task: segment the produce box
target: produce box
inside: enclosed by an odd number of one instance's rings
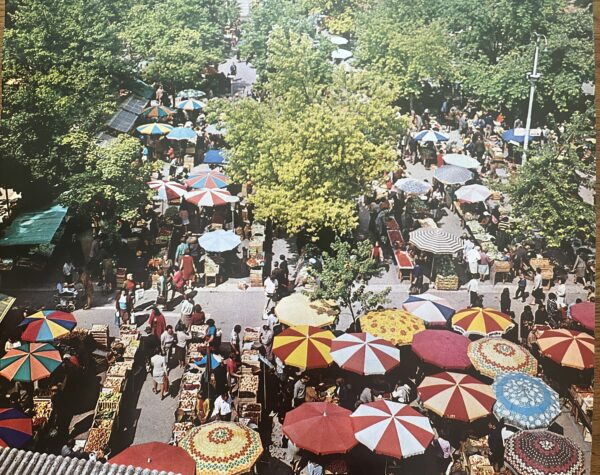
[[[113,392],[122,392],[124,384],[125,378],[123,377],[110,376],[105,379],[103,386],[103,390],[107,389]]]
[[[195,412],[195,407],[197,398],[198,390],[187,390],[185,389],[180,392],[179,397],[179,409],[185,412]]]
[[[96,412],[108,412],[113,411],[117,412],[120,404],[122,394],[119,392],[101,392],[99,396],[96,408]]]
[[[201,379],[204,372],[203,368],[200,369],[202,370],[196,373],[188,372],[184,373],[181,384],[182,384],[183,389],[188,390],[198,389],[201,384]]]
[[[120,331],[121,338],[122,340],[124,335],[130,335],[135,336],[136,339],[138,336],[138,332],[137,327],[136,325],[128,324],[122,324],[119,329]]]
[[[192,325],[190,328],[192,336],[193,339],[197,339],[198,340],[203,339],[205,338],[208,327],[208,325]]]
[[[84,450],[85,452],[89,452],[96,451],[94,452],[102,451],[108,444],[111,434],[111,430],[106,428],[92,428],[89,432],[87,441]]]
[[[238,389],[240,400],[244,399],[248,399],[255,398],[258,392],[259,386],[259,376],[251,374],[243,374],[239,380],[239,384]]]
[[[509,272],[511,266],[509,261],[496,261],[494,264],[494,268],[496,272]]]
[[[246,418],[258,425],[261,419],[262,407],[260,403],[249,403],[240,403],[237,411],[240,418]]]
[[[107,376],[115,376],[124,377],[131,368],[133,361],[127,361],[123,362],[117,362],[108,367]]]
[[[458,276],[451,276],[447,277],[438,275],[435,280],[436,290],[458,290],[459,286],[459,280]]]
[[[241,354],[241,360],[243,364],[258,366],[260,365],[259,359],[258,358],[259,354],[259,350],[244,350]]]

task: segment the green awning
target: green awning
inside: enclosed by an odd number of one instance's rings
[[[126,88],[132,92],[149,100],[154,94],[154,87],[150,85],[139,79],[133,79],[127,82]]]
[[[51,207],[33,212],[24,213],[20,215],[13,221],[0,240],[0,246],[13,246],[34,245],[50,243],[60,226],[68,210],[69,209],[59,205],[52,205]]]

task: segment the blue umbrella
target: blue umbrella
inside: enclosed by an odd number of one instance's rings
[[[416,141],[429,142],[440,142],[449,140],[449,136],[443,133],[437,131],[431,130],[425,130],[418,133],[414,137]]]
[[[444,166],[437,168],[434,173],[434,178],[441,182],[445,184],[464,184],[474,176],[468,169],[451,165],[444,165]]]
[[[175,127],[166,137],[167,139],[174,140],[192,140],[197,138],[197,133],[192,129],[188,127]]]
[[[523,429],[536,429],[548,427],[561,412],[558,394],[539,378],[518,372],[509,372],[498,376],[492,386],[495,392],[496,400],[493,411],[498,419],[504,419],[507,424]]]
[[[502,139],[507,142],[511,141],[519,143],[524,143],[526,129],[520,128],[522,129],[510,129],[502,133]],[[530,132],[529,139],[530,141],[541,138],[538,136],[532,136]]]
[[[431,190],[432,186],[428,183],[424,181],[411,178],[402,178],[397,181],[394,185],[398,189],[407,193],[425,194]]]
[[[233,231],[217,230],[205,234],[199,238],[198,243],[204,249],[209,252],[225,252],[236,248],[241,243],[240,237],[236,235]]]
[[[213,369],[221,364],[222,360],[223,359],[219,356],[212,353],[210,355],[210,368]],[[199,366],[204,366],[207,364],[208,360],[206,354],[203,358],[198,361],[193,362]]]
[[[225,157],[222,151],[217,149],[213,149],[207,151],[204,156],[203,162],[205,163],[212,164],[221,164],[225,162]]]
[[[211,135],[224,135],[228,132],[225,128],[220,126],[216,124],[211,124],[206,127],[206,132]]]

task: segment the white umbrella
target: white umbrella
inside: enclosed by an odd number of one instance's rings
[[[471,203],[480,202],[487,200],[492,193],[488,188],[482,185],[475,184],[463,186],[454,193],[459,200]]]
[[[339,49],[334,50],[331,54],[332,58],[335,59],[345,60],[353,56],[352,52],[348,50],[339,48]]]
[[[444,155],[443,159],[446,164],[457,166],[462,168],[473,169],[479,168],[481,165],[476,159],[471,157],[467,155],[451,153]]]
[[[198,243],[202,248],[209,252],[225,252],[236,248],[241,242],[240,238],[233,231],[217,230],[205,234],[199,238]]]
[[[431,184],[422,180],[418,180],[413,178],[404,178],[397,180],[394,186],[396,188],[407,193],[424,194],[428,193],[432,188]]]
[[[334,35],[330,37],[329,38],[330,42],[334,44],[335,45],[345,45],[348,43],[348,39],[345,38],[340,36]]]

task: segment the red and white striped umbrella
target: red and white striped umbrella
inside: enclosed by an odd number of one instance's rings
[[[174,181],[162,180],[155,180],[147,183],[151,189],[156,190],[158,196],[161,200],[165,201],[169,201],[177,199],[186,194],[186,186]]]
[[[563,366],[581,369],[590,368],[594,366],[594,360],[595,342],[593,337],[586,333],[572,330],[562,329],[553,329],[544,331],[537,341],[542,355],[546,356]]]
[[[388,371],[396,366],[400,363],[400,353],[398,348],[392,343],[386,340],[375,337],[368,333],[350,333],[343,334],[332,341],[330,353],[333,359],[341,368],[363,375],[384,374]]]
[[[356,439],[376,453],[398,458],[404,458],[424,453],[434,437],[434,433],[428,418],[407,405],[386,400],[379,400],[372,403],[360,405],[351,416],[352,424],[354,428]]]
[[[226,190],[215,188],[204,188],[199,190],[191,191],[185,194],[185,200],[199,207],[209,207],[225,205],[238,200],[238,198],[233,196]]]
[[[469,375],[451,372],[442,372],[425,378],[418,388],[418,393],[424,407],[443,417],[469,422],[489,415],[496,400],[493,389],[488,385]]]

